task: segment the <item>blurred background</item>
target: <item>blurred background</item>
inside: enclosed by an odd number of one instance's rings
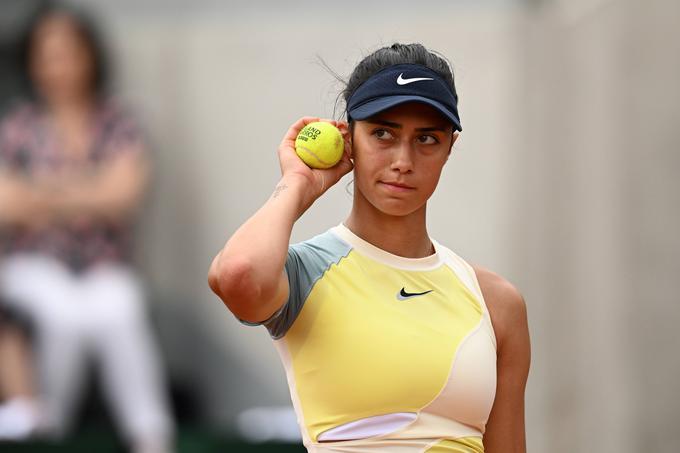
[[[136,231],[135,261],[149,291],[148,307],[171,397],[180,451],[247,451],[248,442],[278,441],[277,445],[262,444],[259,451],[283,451],[286,440],[295,444],[289,396],[282,366],[265,329],[242,327],[207,287],[207,266],[232,232],[270,196],[278,178],[275,149],[288,126],[303,114],[339,118],[343,107],[335,102],[342,86],[320,63],[320,59],[344,77],[365,54],[392,42],[420,42],[450,58],[454,68],[464,130],[429,208],[430,234],[468,260],[492,269],[516,284],[527,300],[533,352],[526,399],[527,444],[530,452],[563,453],[594,451],[603,453],[680,452],[680,334],[680,99],[680,3],[672,0],[463,0],[367,2],[265,1],[240,2],[159,0],[72,0],[65,3],[85,7],[96,18],[112,58],[113,89],[141,126],[152,154],[152,183]],[[0,104],[7,111],[26,86],[16,62],[16,48],[32,14],[46,1],[2,0],[0,7]],[[98,402],[98,384],[91,384],[72,443],[99,451],[119,441],[115,434],[106,404]],[[320,199],[295,227],[293,241],[303,240],[342,221],[351,207],[345,179]],[[268,428],[252,432],[252,423]]]

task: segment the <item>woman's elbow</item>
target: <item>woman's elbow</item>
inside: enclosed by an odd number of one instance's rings
[[[248,319],[256,313],[262,300],[266,298],[266,291],[262,283],[257,281],[253,264],[247,260],[237,258],[223,259],[218,255],[213,262],[209,271],[208,280],[209,285],[212,290],[236,316],[242,319]]]

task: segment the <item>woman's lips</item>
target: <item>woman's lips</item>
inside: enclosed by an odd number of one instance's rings
[[[384,186],[389,190],[397,192],[406,192],[410,191],[415,190],[415,187],[410,186],[406,184],[394,181],[380,181],[379,183]]]

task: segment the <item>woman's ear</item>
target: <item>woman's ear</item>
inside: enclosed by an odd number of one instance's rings
[[[343,121],[339,121],[337,126],[341,133],[345,142],[345,151],[350,159],[353,159],[352,142],[353,129],[352,124],[349,124]]]
[[[460,134],[459,133],[458,131],[454,131],[452,135],[451,142],[449,149],[449,157],[450,155],[452,150],[455,143],[458,139]]]

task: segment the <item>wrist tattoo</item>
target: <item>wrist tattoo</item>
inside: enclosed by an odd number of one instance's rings
[[[289,187],[285,184],[281,184],[276,187],[274,192],[272,196],[272,198],[277,198],[281,192],[282,192],[288,188]]]

